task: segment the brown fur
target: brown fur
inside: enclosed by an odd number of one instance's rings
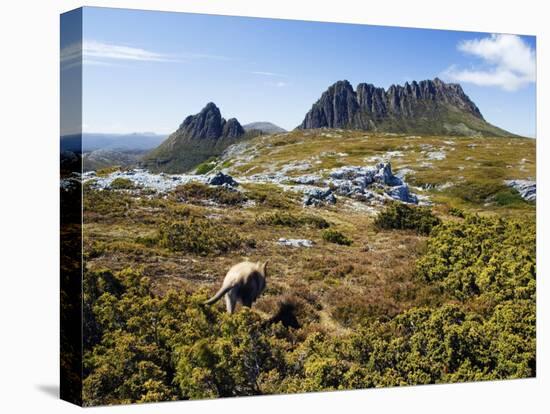
[[[224,279],[222,286],[219,290],[212,298],[205,302],[205,304],[212,304],[218,301],[221,297],[225,295],[226,308],[228,313],[233,313],[237,302],[239,302],[244,306],[251,307],[263,291],[265,287],[267,261],[263,263],[245,261],[235,265],[229,270]]]

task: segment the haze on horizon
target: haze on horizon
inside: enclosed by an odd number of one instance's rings
[[[259,121],[268,121],[290,130],[302,122],[304,115],[327,88],[336,81],[346,79],[354,86],[364,81],[387,89],[390,85],[439,77],[446,82],[458,82],[476,104],[487,121],[516,134],[534,137],[536,132],[536,37],[467,32],[237,17],[86,7],[83,12],[83,131],[98,133],[128,133],[150,131],[160,134],[172,133],[187,115],[198,113],[208,101],[215,102],[226,119],[236,117],[241,124]],[[79,46],[62,40],[61,67],[63,71],[78,70]]]

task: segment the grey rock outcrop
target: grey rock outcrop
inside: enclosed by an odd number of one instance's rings
[[[510,187],[511,187],[518,191],[521,197],[525,200],[531,202],[536,202],[536,181],[528,180],[508,180],[504,183]]]
[[[408,185],[400,178],[393,174],[390,163],[380,163],[375,166],[370,167],[352,166],[347,166],[335,169],[330,173],[329,186],[334,189],[336,194],[352,197],[364,200],[383,199],[381,193],[399,201],[416,204],[418,202],[418,198],[410,192]]]
[[[331,189],[312,188],[308,189],[304,192],[303,202],[304,206],[319,206],[325,204],[329,204],[333,205],[336,204],[337,200]]]

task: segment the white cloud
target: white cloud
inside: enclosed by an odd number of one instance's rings
[[[117,61],[167,62],[174,62],[179,61],[173,56],[154,52],[141,48],[105,43],[92,40],[87,40],[82,43],[75,43],[64,47],[61,51],[61,64],[63,69],[67,69],[78,66],[82,63],[88,65],[112,66]]]
[[[174,58],[168,55],[155,52],[140,48],[106,43],[90,40],[84,41],[82,50],[85,58],[106,59],[140,61],[165,62],[174,61]]]
[[[514,91],[536,81],[536,62],[535,51],[523,40],[518,35],[498,34],[494,34],[485,38],[462,41],[458,45],[458,50],[481,59],[483,64],[482,68],[462,69],[454,65],[443,72],[442,77],[455,81],[471,83],[482,86],[496,86],[508,91]]]
[[[160,53],[145,49],[126,45],[122,45],[91,40],[86,40],[82,43],[75,43],[64,47],[61,51],[61,62],[63,70],[78,66],[82,63],[86,65],[107,66],[112,66],[117,64],[117,62],[181,62],[187,60],[200,60],[204,59],[215,60],[233,60],[229,57],[209,54],[189,53],[170,54]]]
[[[273,77],[286,77],[286,76],[281,74],[272,72],[264,71],[253,71],[250,73],[257,75]]]

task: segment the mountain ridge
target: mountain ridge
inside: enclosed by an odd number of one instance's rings
[[[368,130],[384,132],[457,135],[474,136],[516,136],[511,133],[488,123],[483,117],[479,109],[458,84],[444,82],[437,77],[433,80],[429,80],[406,82],[403,86],[391,85],[387,90],[367,83],[359,83],[355,90],[348,80],[340,80],[331,85],[312,106],[297,129],[336,128]]]

